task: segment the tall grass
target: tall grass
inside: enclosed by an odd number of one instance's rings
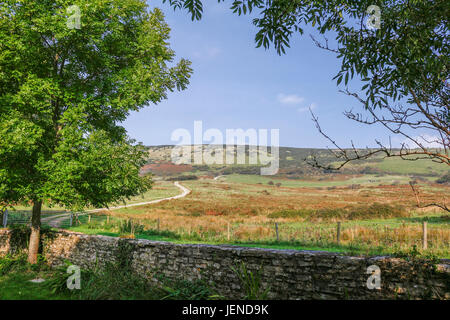
[[[26,255],[20,255],[0,257],[0,291],[4,281],[8,281],[8,288],[19,291],[14,293],[10,292],[8,296],[18,296],[22,299],[28,299],[36,297],[82,300],[195,300],[217,299],[218,295],[203,281],[169,280],[159,276],[157,281],[152,281],[133,272],[129,263],[109,263],[91,270],[81,269],[81,290],[71,290],[67,289],[67,280],[70,275],[66,271],[70,263],[66,262],[66,264],[56,269],[51,269],[41,256],[37,265],[27,264]],[[29,281],[30,277],[44,277],[44,283],[31,285]]]
[[[227,219],[223,217],[192,217],[182,225],[161,219],[159,231],[156,220],[115,218],[108,225],[104,220],[97,222],[93,218],[90,224],[85,224],[73,229],[77,231],[100,233],[128,237],[181,242],[236,243],[250,242],[255,243],[272,243],[276,238],[274,222],[278,223],[280,241],[286,244],[290,242],[294,246],[310,246],[327,248],[336,247],[337,230],[335,221],[341,221],[340,244],[342,248],[359,248],[364,251],[375,249],[381,253],[389,253],[410,250],[413,246],[422,247],[422,218],[410,218],[399,217],[388,219],[362,220],[331,218],[320,221],[298,221],[283,213],[283,218],[273,218],[260,221],[257,216],[253,219]],[[427,252],[444,257],[450,257],[450,229],[446,216],[429,217],[428,232],[428,247]],[[389,216],[390,212],[378,216]]]
[[[386,204],[374,203],[369,205],[349,206],[342,208],[328,208],[312,209],[282,210],[269,214],[269,218],[304,218],[310,221],[321,219],[346,219],[350,220],[359,219],[372,219],[383,218],[404,217],[409,215],[405,208],[398,205],[392,205]]]
[[[263,300],[267,299],[270,287],[264,289],[262,286],[261,276],[262,270],[260,269],[255,272],[248,270],[247,265],[243,262],[239,265],[231,268],[232,270],[238,278],[241,284],[241,286],[245,294],[244,300]]]
[[[92,216],[91,226],[77,226],[76,231],[95,233],[107,233],[111,235],[128,236],[132,233],[131,227],[120,228],[118,222],[130,219],[143,226],[143,232],[134,232],[134,237],[155,240],[164,240],[182,242],[227,243],[259,243],[263,245],[273,242],[276,238],[274,225],[278,222],[280,242],[291,243],[291,247],[346,248],[358,248],[364,252],[374,249],[381,253],[391,253],[400,250],[410,250],[415,244],[420,250],[422,242],[421,223],[423,219],[430,219],[428,226],[428,252],[444,257],[450,257],[450,222],[440,217],[443,213],[433,209],[417,210],[414,195],[407,185],[362,186],[358,189],[351,189],[340,186],[334,190],[310,188],[275,187],[264,185],[222,182],[212,182],[208,180],[198,180],[184,183],[194,192],[189,196],[175,201],[168,201],[154,205],[123,209],[111,212],[110,224],[106,225],[103,219]],[[439,202],[445,195],[446,188],[432,189],[422,187],[421,198],[428,202],[432,201]],[[336,247],[336,222],[342,222],[340,247]],[[99,226],[94,223],[98,218]]]

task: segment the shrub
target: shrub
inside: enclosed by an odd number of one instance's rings
[[[388,205],[390,204],[374,203],[368,206],[367,205],[356,207],[350,208],[348,216],[349,219],[368,218],[383,218],[400,217],[408,215],[406,211],[403,207],[396,205],[398,206]]]
[[[266,288],[265,290],[262,288],[261,277],[262,270],[260,269],[255,273],[247,269],[247,266],[242,262],[240,266],[232,267],[231,268],[241,282],[241,285],[244,290],[244,300],[263,300],[267,299],[270,288]]]
[[[310,220],[319,219],[331,219],[335,218],[344,219],[358,219],[365,218],[370,219],[375,218],[379,218],[402,217],[407,215],[406,211],[403,207],[377,203],[374,203],[370,205],[353,206],[344,208],[332,208],[310,209],[297,209],[283,210],[271,213],[267,216],[270,218],[306,218]]]
[[[441,184],[450,184],[450,173],[448,173],[436,180],[436,183]]]
[[[46,281],[41,285],[54,294],[63,294],[64,298],[86,300],[139,300],[144,299],[149,300],[162,299],[179,300],[191,300],[210,299],[218,297],[206,283],[201,281],[169,280],[162,278],[153,280],[159,280],[158,284],[134,272],[131,267],[129,256],[132,252],[124,241],[122,246],[123,252],[115,252],[117,261],[113,263],[109,262],[90,270],[81,269],[81,290],[68,290],[67,285],[67,280],[72,275],[67,273],[67,268],[72,264],[67,261],[61,266],[56,269],[51,269],[41,257],[36,265],[28,265],[26,255],[7,256],[0,258],[0,276],[17,273],[28,277],[31,271],[39,272],[45,271],[44,277]]]
[[[0,258],[0,277],[15,272],[24,272],[35,271],[48,270],[49,266],[45,262],[45,260],[43,256],[39,254],[37,264],[32,265],[28,263],[27,259],[27,255],[24,251],[16,254],[9,254],[5,256]]]
[[[204,281],[200,280],[194,281],[195,282],[180,279],[175,281],[167,280],[163,280],[163,283],[161,287],[162,291],[166,293],[166,295],[160,299],[163,300],[204,300],[209,299],[220,296],[214,295],[211,289]]]
[[[129,220],[124,220],[119,222],[119,233],[124,234],[139,234],[144,232],[145,226],[138,221],[131,219],[127,219]]]
[[[19,254],[21,255],[14,256],[8,255],[0,259],[0,276],[3,276],[13,271],[23,270],[24,268],[27,264],[27,258],[25,254]]]
[[[194,175],[181,175],[183,176],[172,177],[167,179],[167,181],[181,181],[194,180],[198,180],[198,176]]]
[[[155,230],[147,230],[140,233],[140,235],[151,236],[160,236],[175,239],[179,239],[182,237],[176,233],[169,230],[159,230],[161,231]]]
[[[342,208],[322,208],[317,210],[314,214],[315,217],[320,218],[326,219],[335,218],[346,218],[347,216],[347,210],[346,210]]]

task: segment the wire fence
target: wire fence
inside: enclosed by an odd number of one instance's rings
[[[76,218],[86,213],[73,213],[65,211],[54,211],[50,212],[45,212],[41,213],[41,226],[68,228],[74,225]],[[13,211],[5,210],[4,212],[0,212],[0,216],[1,226],[5,228],[9,226],[16,225],[27,225],[31,226],[32,212],[28,211]]]
[[[401,249],[410,248],[414,246],[421,249],[436,249],[447,254],[450,250],[450,224],[446,221],[428,221],[419,218],[411,222],[393,221],[386,222],[354,221],[319,223],[280,222],[274,221],[269,222],[253,223],[241,221],[228,221],[224,220],[219,223],[205,224],[193,219],[193,223],[177,224],[169,218],[143,219],[117,216],[101,213],[44,212],[41,219],[42,225],[56,228],[67,229],[71,228],[83,232],[90,229],[95,233],[103,232],[108,234],[133,237],[138,236],[155,236],[155,240],[162,237],[196,241],[211,241],[219,243],[246,242],[256,242],[260,241],[284,243],[293,242],[315,245],[325,247],[329,245],[380,247],[395,247]],[[31,212],[21,211],[13,211],[2,215],[3,227],[20,224],[31,225]]]

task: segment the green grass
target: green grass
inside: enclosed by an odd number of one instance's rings
[[[129,200],[124,203],[110,204],[110,206],[139,203],[144,202],[148,202],[154,200],[175,196],[181,193],[180,189],[175,186],[172,182],[162,181],[157,181],[152,189],[141,195],[133,197]],[[64,208],[56,205],[51,207],[47,203],[43,203],[42,209],[44,214],[56,214],[67,211]],[[31,211],[31,206],[25,205],[17,205],[13,208],[18,211]],[[93,209],[95,208],[86,208],[86,210]],[[10,212],[14,212],[12,209]]]
[[[70,299],[70,295],[62,293],[57,294],[53,293],[51,289],[47,287],[45,283],[33,283],[28,280],[39,278],[43,278],[48,279],[52,277],[53,273],[51,272],[44,273],[28,272],[14,272],[6,276],[0,277],[0,300],[66,300]]]
[[[40,278],[47,279],[54,277],[56,273],[47,266],[41,259],[37,265],[31,265],[26,261],[26,257],[23,255],[18,255],[20,256],[12,257],[8,256],[0,258],[0,300],[56,300],[63,300],[70,299],[70,294],[66,293],[54,293],[52,289],[45,283],[33,283],[29,280]]]
[[[133,197],[129,200],[124,203],[126,204],[132,204],[144,202],[148,202],[154,200],[175,196],[181,193],[180,189],[176,187],[172,182],[160,182],[155,184],[155,188],[139,196]]]
[[[449,172],[448,166],[428,160],[407,161],[400,158],[386,158],[381,162],[377,162],[371,165],[372,166],[387,172],[395,174],[410,175],[420,174],[429,175],[435,174],[440,176],[445,174]]]

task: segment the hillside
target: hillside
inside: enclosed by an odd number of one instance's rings
[[[245,159],[246,164],[237,164],[236,157],[236,146],[233,147],[234,157],[235,160],[233,164],[225,164],[225,154],[223,164],[208,165],[203,162],[202,164],[194,164],[194,148],[191,149],[191,164],[175,165],[172,162],[172,151],[175,146],[167,145],[160,146],[148,146],[148,158],[147,165],[143,168],[143,172],[151,172],[156,175],[175,175],[191,173],[215,176],[225,174],[259,174],[262,165],[259,161],[255,164],[248,164],[250,156],[259,159],[265,156],[262,152],[251,152],[247,145],[245,149]],[[450,172],[446,165],[437,163],[430,160],[425,160],[409,161],[398,158],[383,158],[378,156],[368,160],[361,160],[353,162],[333,174],[391,174],[424,177],[440,177]],[[335,157],[329,150],[323,149],[279,147],[279,165],[280,169],[278,175],[293,178],[299,178],[306,175],[315,175],[329,173],[311,166],[305,160],[314,155],[325,165],[337,163]],[[270,157],[270,146],[267,153]],[[221,146],[208,146],[214,148]],[[202,147],[206,148],[206,144]]]

